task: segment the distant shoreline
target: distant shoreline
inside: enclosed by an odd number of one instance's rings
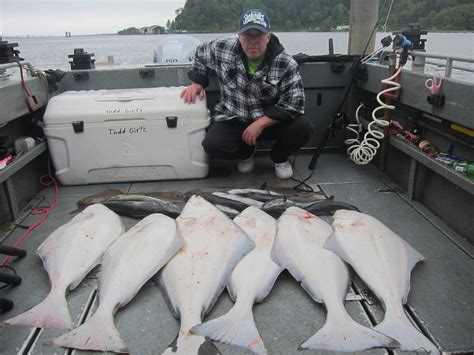
[[[11,38],[19,38],[23,39],[32,38],[66,38],[100,36],[156,36],[177,35],[181,34],[185,35],[202,34],[212,34],[233,33],[232,31],[218,32],[209,32],[204,31],[200,32],[174,32],[158,34],[122,34],[114,33],[92,34],[83,34],[77,35],[71,34],[71,36],[67,37],[63,35],[2,35],[3,40]],[[273,33],[347,33],[350,31],[302,31],[279,31],[277,30]],[[474,33],[474,31],[458,31],[436,30],[426,30],[430,33]],[[378,30],[377,33],[391,33],[392,31],[383,32]]]

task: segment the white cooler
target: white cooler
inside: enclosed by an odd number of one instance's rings
[[[205,135],[205,128],[211,123],[205,101],[196,100],[195,104],[184,104],[180,96],[183,87],[78,91],[68,91],[54,97],[49,102],[44,117],[44,130],[58,179],[64,185],[133,181],[203,178],[207,175],[209,167],[207,156],[202,147],[201,143]]]

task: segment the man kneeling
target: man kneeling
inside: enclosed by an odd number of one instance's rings
[[[279,178],[286,179],[293,177],[293,169],[287,158],[298,151],[309,139],[312,133],[312,123],[303,116],[305,99],[303,83],[299,72],[298,65],[290,55],[286,54],[277,37],[270,32],[270,25],[268,17],[261,9],[251,9],[242,14],[239,21],[238,38],[218,39],[200,45],[196,51],[193,67],[188,74],[193,83],[180,93],[185,103],[194,103],[197,95],[202,101],[204,97],[204,89],[209,83],[208,75],[212,70],[216,73],[220,88],[220,101],[216,104],[213,120],[202,143],[205,151],[212,158],[239,159],[238,170],[242,173],[252,172],[254,165],[253,156],[257,140],[275,140],[270,155],[275,165],[275,173]]]

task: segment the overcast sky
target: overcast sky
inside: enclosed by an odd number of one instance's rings
[[[7,36],[19,35],[54,36],[64,36],[66,30],[74,35],[115,33],[119,30],[129,27],[140,27],[154,25],[165,25],[167,20],[175,18],[175,10],[184,6],[185,0],[58,0],[0,0],[0,34]]]

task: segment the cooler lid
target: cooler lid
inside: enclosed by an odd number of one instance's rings
[[[45,125],[66,124],[72,121],[82,121],[86,123],[96,123],[112,121],[133,120],[166,120],[166,117],[175,116],[179,119],[192,120],[206,120],[209,116],[205,100],[201,101],[197,99],[195,104],[189,105],[183,102],[180,95],[184,87],[160,87],[156,88],[142,88],[126,89],[67,91],[50,99],[44,117]]]
[[[101,90],[95,97],[96,102],[116,101],[120,102],[122,101],[145,100],[151,100],[155,99],[155,92],[151,90],[147,89],[128,89],[124,90],[122,89],[120,90]]]

